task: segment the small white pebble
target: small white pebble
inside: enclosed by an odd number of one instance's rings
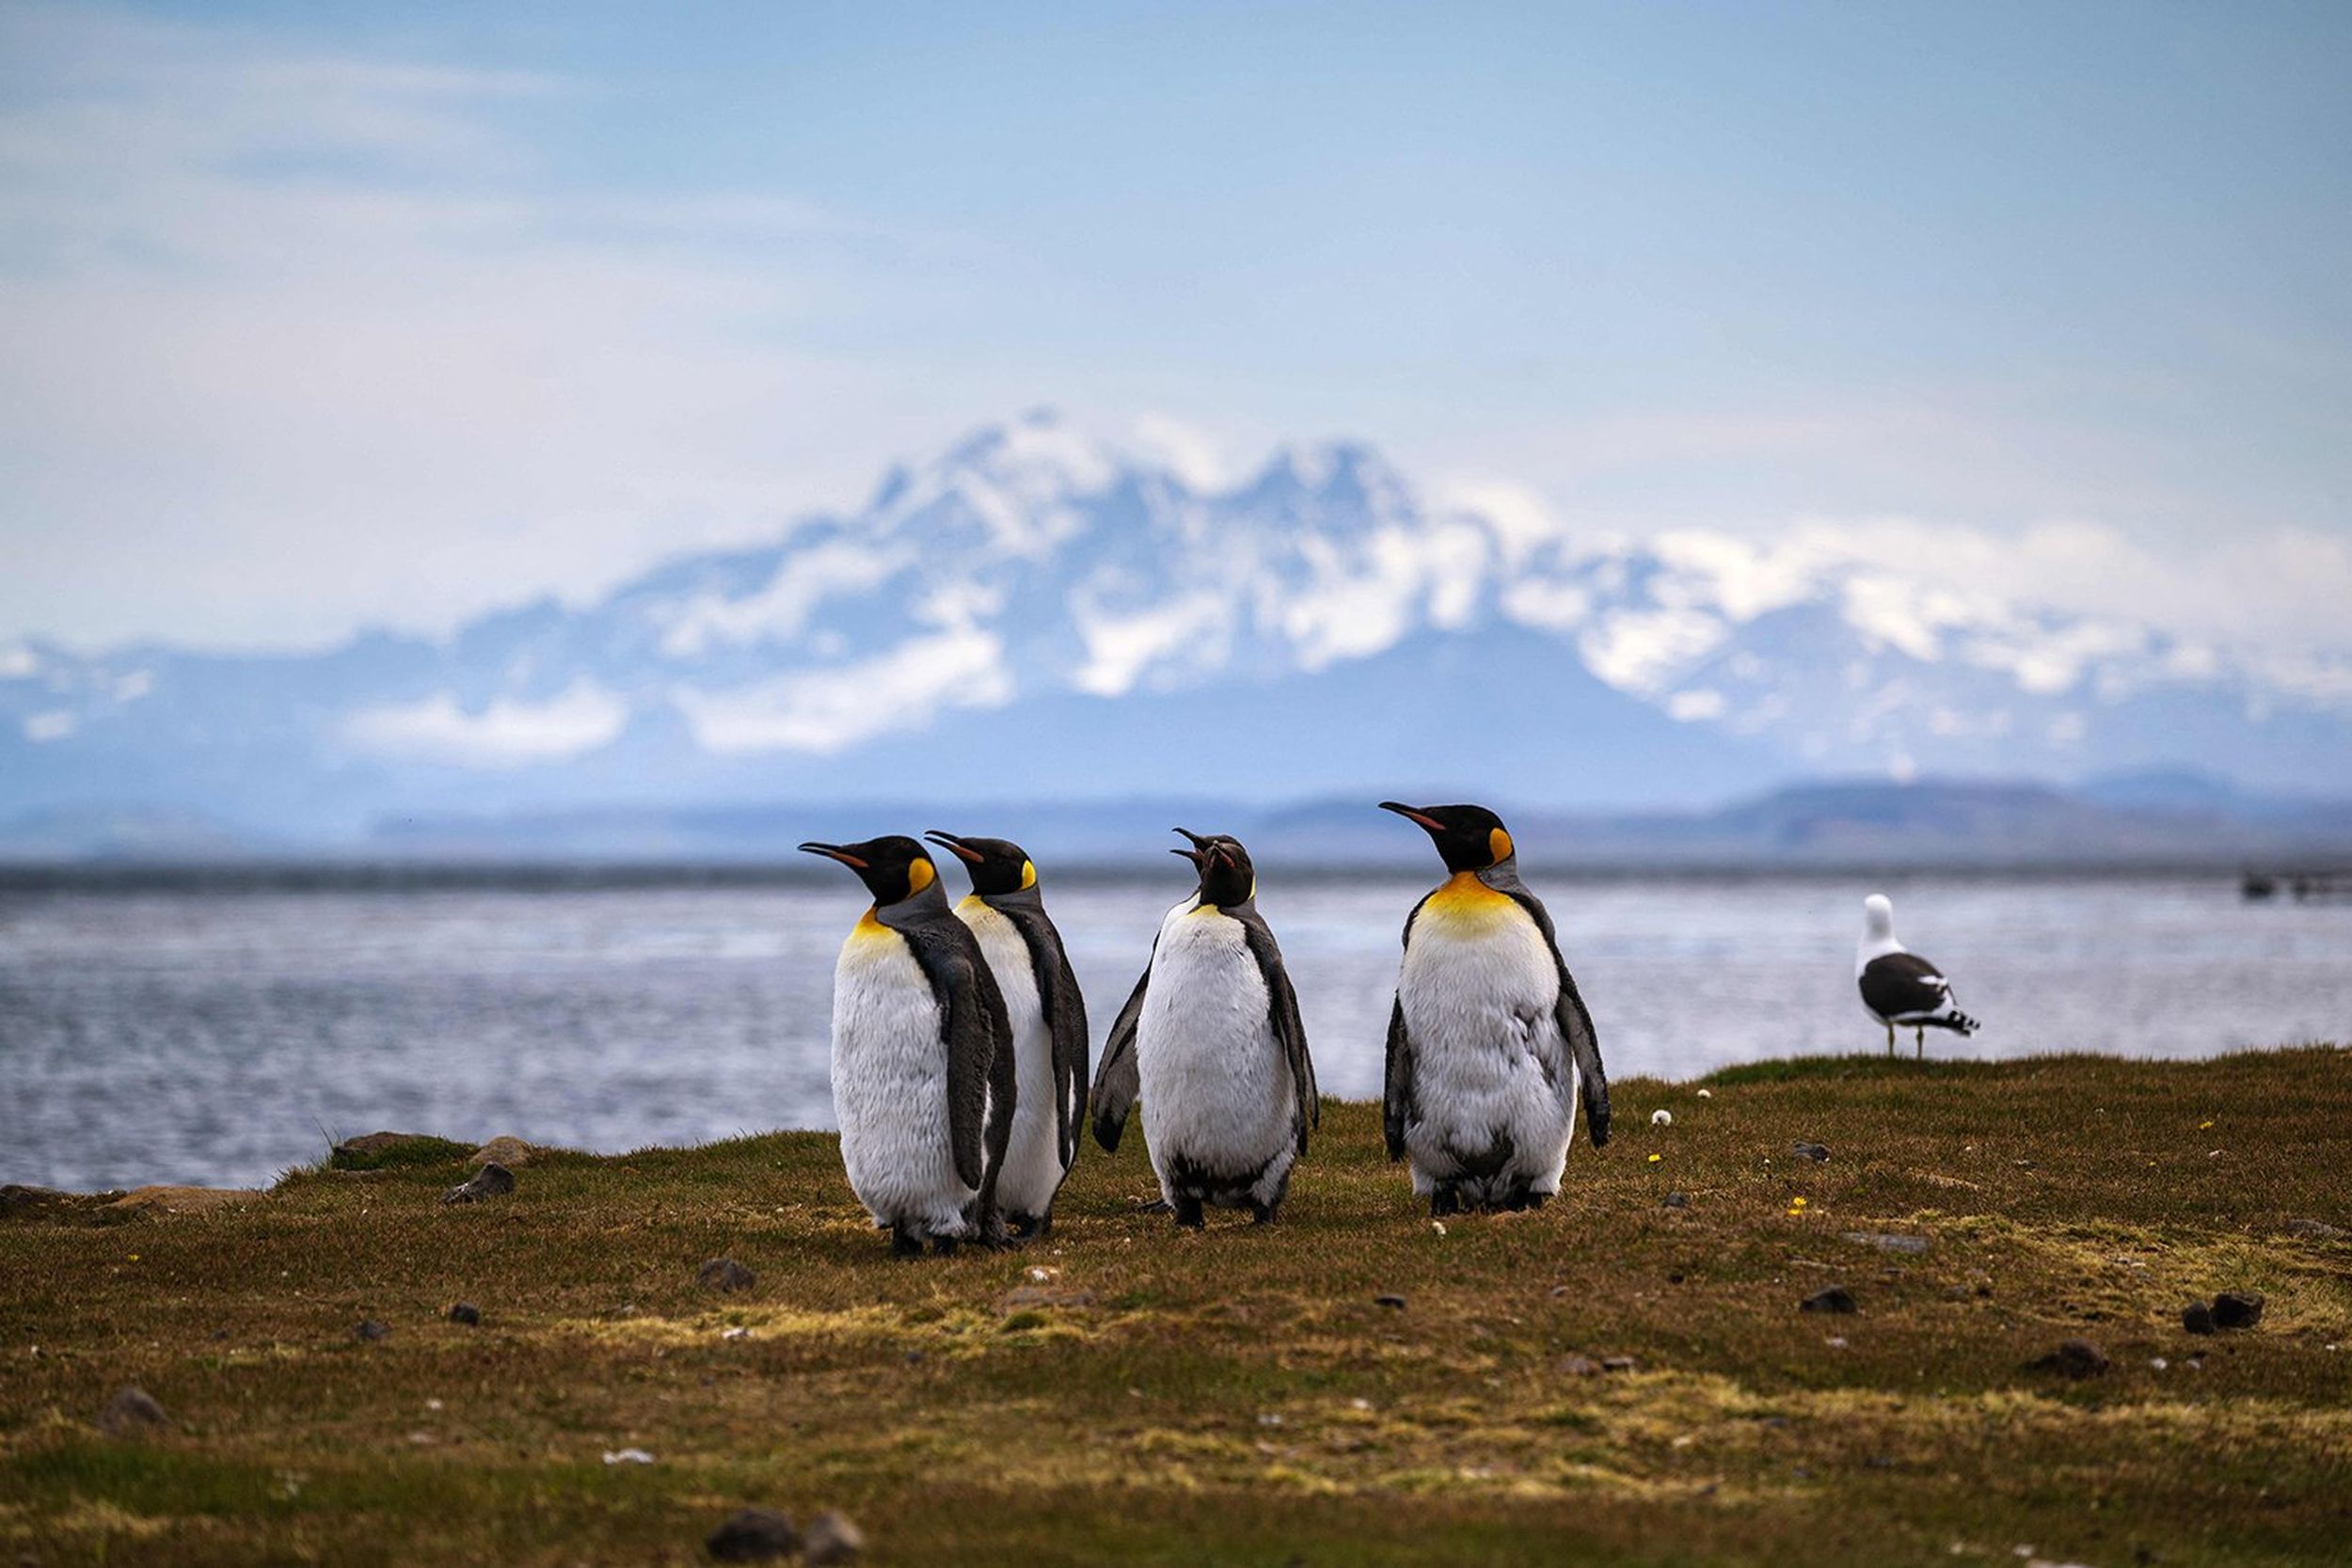
[[[1350,1400],[1351,1408],[1359,1411],[1370,1411],[1373,1407],[1371,1402],[1367,1399],[1359,1397]]]
[[[1825,1341],[1830,1348],[1838,1349],[1848,1348],[1849,1340],[1841,1336],[1831,1336]]]
[[[1441,1221],[1432,1221],[1432,1227],[1436,1234],[1442,1236],[1447,1234],[1447,1229]]]
[[[1051,1279],[1057,1271],[1041,1267],[1032,1266],[1027,1271],[1027,1277],[1034,1282],[1042,1283]]]
[[[1263,1427],[1279,1427],[1284,1425],[1284,1418],[1277,1413],[1261,1413],[1257,1418],[1258,1424]]]
[[[725,1340],[736,1340],[748,1338],[750,1332],[748,1327],[739,1325],[728,1327],[722,1332],[722,1338]]]
[[[1695,1097],[1704,1100],[1712,1100],[1711,1090],[1703,1087],[1695,1090]]]
[[[430,1398],[425,1402],[425,1407],[430,1411],[438,1412],[444,1408],[444,1402],[437,1398]]]
[[[2159,1355],[2151,1358],[2149,1365],[2154,1370],[2160,1372],[2166,1370],[2169,1365],[2166,1357]]]
[[[1669,1110],[1661,1108],[1654,1111],[1650,1119],[1653,1126],[1671,1126],[1673,1122],[1673,1117]]]
[[[654,1455],[642,1449],[632,1447],[614,1450],[607,1450],[602,1454],[603,1463],[608,1465],[626,1464],[649,1465],[654,1463]]]

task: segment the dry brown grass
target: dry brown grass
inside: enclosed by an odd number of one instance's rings
[[[864,1524],[881,1562],[2018,1561],[2015,1553],[2097,1564],[2343,1560],[2351,1547],[2352,1243],[2288,1234],[2295,1218],[2352,1227],[2352,1053],[2308,1049],[2176,1066],[2065,1057],[1987,1068],[1839,1058],[1740,1070],[1697,1085],[1620,1084],[1620,1140],[1574,1152],[1563,1200],[1537,1215],[1429,1221],[1380,1154],[1373,1107],[1332,1105],[1280,1225],[1184,1234],[1133,1206],[1152,1186],[1140,1150],[1084,1156],[1051,1241],[1009,1254],[895,1264],[850,1203],[830,1137],[796,1133],[528,1166],[512,1196],[461,1209],[436,1202],[462,1164],[296,1175],[250,1206],[132,1217],[41,1210],[0,1227],[0,1544],[35,1561],[685,1562],[732,1506],[842,1507]],[[2253,1331],[2196,1339],[2178,1324],[2183,1302],[2228,1287],[2264,1291],[2268,1310]],[[122,1383],[144,1385],[173,1417],[157,1436],[110,1439],[90,1422]],[[2026,1367],[2073,1336],[2101,1343],[2113,1369],[2077,1383]],[[721,1297],[695,1286],[695,1266],[723,1253],[757,1271],[755,1289]],[[1852,1289],[1857,1315],[1799,1314],[1799,1298],[1832,1282]],[[1846,1231],[1926,1235],[1924,1255],[1882,1253]],[[1639,1370],[1579,1376],[1572,1358],[1622,1356]],[[444,1321],[456,1299],[480,1304],[478,1329]],[[1828,1144],[1826,1165],[1790,1157],[1795,1138]],[[606,1466],[601,1454],[633,1445],[657,1462]],[[363,1316],[392,1325],[382,1344],[354,1338]]]

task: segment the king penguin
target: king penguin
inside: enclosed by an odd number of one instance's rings
[[[1200,876],[1197,890],[1164,917],[1146,970],[1110,1029],[1093,1092],[1095,1135],[1105,1150],[1115,1150],[1139,1092],[1147,1147],[1165,1198],[1180,1227],[1200,1227],[1205,1205],[1248,1209],[1259,1225],[1275,1219],[1320,1111],[1314,1073],[1295,994],[1275,939],[1255,904],[1255,874],[1246,848],[1230,835],[1202,836],[1178,828],[1193,847],[1171,851],[1191,859]]]
[[[803,843],[799,849],[836,860],[855,872],[875,899],[843,944],[835,971],[831,1073],[844,1164],[851,1188],[878,1226],[890,1228],[894,1256],[915,1257],[927,1240],[944,1256],[966,1238],[995,1245],[1004,1238],[994,1195],[1018,1102],[1015,1063],[1008,1007],[977,940],[949,909],[932,861],[914,838],[894,835],[850,844]]]
[[[1519,879],[1512,838],[1495,813],[1473,804],[1412,807],[1391,801],[1380,808],[1402,815],[1429,832],[1451,877],[1414,906],[1404,927],[1404,955],[1386,1047],[1384,1126],[1390,1159],[1410,1158],[1413,1189],[1440,1216],[1465,1208],[1518,1210],[1540,1206],[1559,1189],[1581,1089],[1588,1136],[1597,1148],[1608,1141],[1610,1114],[1607,1085],[1593,1022],[1563,958],[1548,911]]]
[[[1088,1085],[1089,1037],[1084,1002],[1057,927],[1044,907],[1034,863],[1020,846],[1004,839],[959,836],[933,829],[924,836],[956,854],[967,866],[973,891],[954,911],[973,932],[1006,1001],[1017,1067],[1018,1102],[995,1194],[1011,1233],[1023,1237],[1050,1235],[1054,1199],[1074,1159]]]

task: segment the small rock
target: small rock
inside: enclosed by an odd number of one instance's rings
[[[1831,1157],[1829,1149],[1821,1144],[1799,1140],[1790,1145],[1791,1153],[1799,1157],[1818,1162],[1827,1162]]]
[[[764,1508],[744,1508],[730,1516],[706,1537],[705,1546],[713,1560],[729,1562],[769,1561],[788,1558],[800,1549],[803,1541],[788,1516],[777,1511]]]
[[[1625,1372],[1632,1372],[1638,1370],[1638,1362],[1636,1358],[1629,1355],[1615,1355],[1602,1358],[1600,1365],[1603,1371],[1611,1373]]]
[[[2218,1327],[2228,1329],[2252,1326],[2261,1320],[2265,1305],[2265,1297],[2257,1292],[2232,1292],[2217,1294],[2211,1308],[2214,1323]]]
[[[602,1455],[602,1461],[606,1465],[653,1465],[656,1457],[649,1451],[638,1447],[628,1447],[615,1450],[605,1450]]]
[[[2056,1372],[2068,1377],[2081,1379],[2106,1372],[2111,1365],[2109,1358],[2100,1347],[2088,1339],[2071,1338],[2061,1342],[2053,1352],[2028,1364],[2031,1370]]]
[[[1667,1193],[1661,1200],[1661,1206],[1672,1209],[1686,1210],[1691,1207],[1691,1199],[1687,1194],[1678,1191]]]
[[[1703,1087],[1695,1090],[1695,1098],[1706,1100],[1711,1100],[1712,1096],[1710,1089]]]
[[[723,1292],[750,1289],[755,1282],[756,1275],[749,1268],[731,1258],[717,1258],[706,1261],[697,1271],[697,1281],[703,1288]]]
[[[474,1304],[461,1301],[453,1305],[447,1314],[448,1320],[454,1323],[470,1326],[478,1326],[481,1321],[480,1309]]]
[[[102,1410],[97,1419],[98,1427],[108,1434],[119,1438],[135,1436],[167,1424],[167,1418],[159,1403],[143,1389],[135,1386],[126,1386],[116,1392]]]
[[[511,1135],[501,1135],[490,1140],[473,1151],[467,1162],[470,1166],[481,1167],[494,1163],[510,1168],[527,1164],[542,1151],[520,1138]]]
[[[1801,1311],[1848,1314],[1857,1311],[1857,1302],[1850,1291],[1842,1286],[1830,1286],[1804,1299],[1800,1305]]]
[[[1563,1358],[1558,1365],[1558,1370],[1564,1375],[1577,1377],[1588,1377],[1597,1375],[1601,1370],[1600,1364],[1581,1354],[1571,1354]]]
[[[362,1320],[355,1328],[355,1337],[364,1342],[374,1343],[384,1341],[390,1337],[391,1330],[386,1323],[375,1320]]]
[[[1400,1311],[1405,1309],[1407,1304],[1406,1299],[1403,1294],[1384,1293],[1374,1297],[1375,1306]]]
[[[1927,1252],[1931,1244],[1930,1239],[1922,1236],[1859,1231],[1844,1233],[1844,1240],[1860,1244],[1873,1246],[1887,1252],[1916,1255]]]
[[[803,1548],[805,1562],[818,1566],[852,1562],[865,1552],[866,1543],[862,1530],[847,1516],[833,1509],[818,1513],[810,1523]]]
[[[2286,1234],[2318,1240],[2339,1240],[2345,1234],[2341,1227],[2317,1220],[2307,1218],[2296,1218],[2288,1220],[2284,1227]]]
[[[2193,1335],[2208,1335],[2214,1333],[2217,1326],[2215,1315],[2211,1307],[2203,1302],[2191,1302],[2182,1309],[2182,1323],[2185,1330]]]
[[[1672,1126],[1674,1117],[1669,1110],[1661,1108],[1654,1111],[1650,1119],[1653,1126]]]
[[[494,1162],[485,1164],[469,1180],[445,1192],[441,1201],[448,1205],[470,1203],[511,1193],[516,1189],[516,1180],[511,1170],[504,1165]]]
[[[1093,1291],[1083,1289],[1048,1285],[1023,1285],[1007,1291],[999,1301],[1000,1309],[1008,1311],[1046,1307],[1090,1307],[1096,1299]]]

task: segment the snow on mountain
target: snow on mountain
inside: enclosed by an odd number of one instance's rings
[[[135,804],[201,812],[285,832],[335,835],[404,812],[557,809],[586,803],[948,797],[1022,789],[1072,800],[1176,792],[1265,800],[1328,789],[1454,786],[1554,806],[1708,801],[1802,774],[2061,776],[2193,764],[2259,786],[2311,789],[2344,776],[2352,756],[2352,661],[2264,659],[2129,618],[2084,618],[1943,582],[1931,549],[1856,548],[1851,532],[1802,528],[1773,542],[1697,531],[1598,546],[1523,516],[1432,506],[1371,450],[1349,444],[1285,448],[1238,483],[1204,486],[1040,412],[975,435],[929,465],[893,470],[855,515],[805,518],[769,546],[675,560],[583,608],[539,600],[479,619],[441,641],[373,633],[323,655],[242,656],[145,645],[87,657],[38,643],[0,646],[0,813]]]

